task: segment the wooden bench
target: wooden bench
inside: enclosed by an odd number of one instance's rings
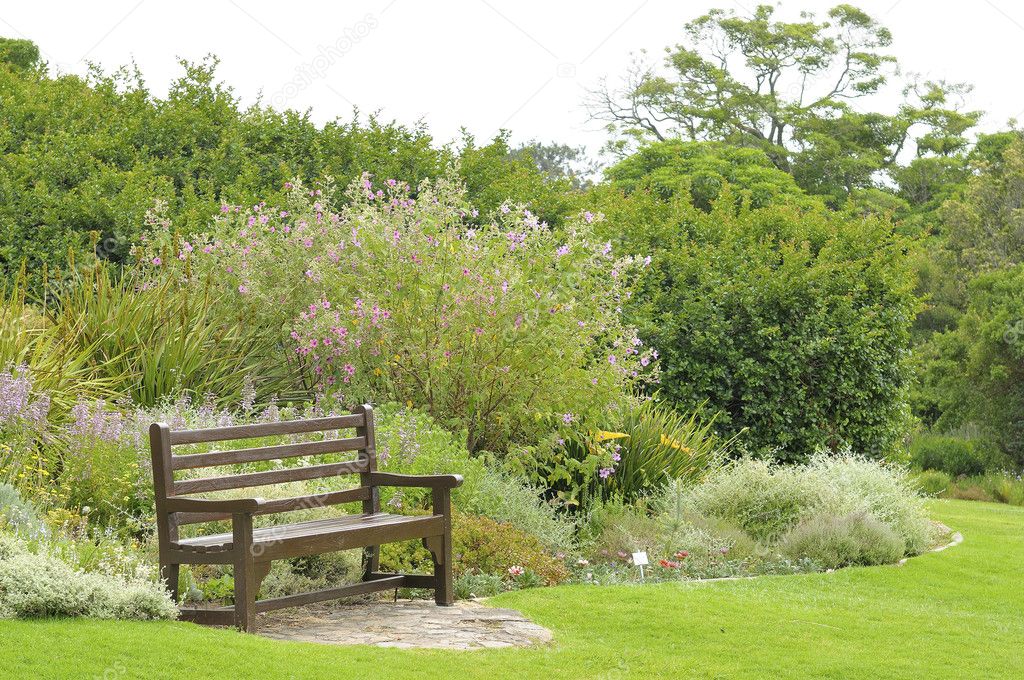
[[[256,613],[400,587],[433,588],[437,605],[453,604],[450,491],[463,483],[459,475],[412,476],[377,471],[372,407],[364,405],[351,414],[316,419],[193,430],[172,430],[166,423],[154,423],[150,428],[161,577],[177,602],[180,564],[227,564],[233,566],[235,603],[233,607],[181,609],[181,619],[213,625],[234,625],[244,631],[254,630]],[[313,555],[363,547],[363,577],[359,583],[284,597],[256,600],[257,591],[273,560]],[[359,486],[320,494],[267,500],[260,498],[217,499],[199,498],[190,495],[353,474],[359,474]],[[433,575],[380,573],[379,569],[379,544],[420,538],[433,557]],[[355,451],[356,457],[351,460],[236,474],[176,480],[176,471]],[[336,431],[354,429],[351,437],[270,446],[178,455],[171,453],[174,446],[293,434]],[[423,487],[432,489],[432,515],[410,516],[380,512],[379,486]],[[362,513],[253,529],[253,516],[325,507],[348,502],[362,502]],[[179,539],[179,526],[230,519],[232,532]]]

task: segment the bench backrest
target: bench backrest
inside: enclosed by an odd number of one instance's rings
[[[363,500],[365,512],[377,511],[376,493],[369,485],[369,473],[376,471],[375,435],[372,406],[363,404],[351,414],[312,419],[190,430],[172,430],[166,423],[154,423],[150,429],[150,437],[157,516],[165,516],[163,501],[169,497],[284,483],[353,474],[360,474],[361,486],[348,490],[310,496],[311,506]],[[175,471],[347,452],[354,452],[352,460],[290,467],[264,471],[176,480]],[[172,452],[175,446],[238,440],[284,435],[354,430],[351,436],[296,443],[178,455]],[[210,521],[227,517],[219,513],[175,513],[171,523],[176,525]]]

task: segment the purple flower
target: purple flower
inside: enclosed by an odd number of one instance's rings
[[[609,355],[608,358],[608,362],[613,365],[615,364],[617,360],[615,355]]]
[[[574,416],[571,412],[563,413],[562,419],[563,423],[567,424],[571,424],[574,420]]]
[[[561,245],[556,251],[556,256],[561,257],[567,255],[569,252],[569,245]]]
[[[154,257],[152,260],[152,264],[156,266],[160,266],[162,263],[162,261],[160,257]]]
[[[589,211],[585,211],[583,215],[584,218],[587,223],[592,223],[594,218],[594,214]]]
[[[611,476],[614,472],[613,468],[606,467],[599,470],[599,475],[601,479],[606,479]]]

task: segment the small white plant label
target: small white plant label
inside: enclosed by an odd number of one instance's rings
[[[633,564],[637,566],[641,566],[648,565],[649,563],[648,557],[645,551],[632,553],[632,558]]]

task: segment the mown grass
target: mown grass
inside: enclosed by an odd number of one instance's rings
[[[571,586],[515,592],[491,600],[496,605],[517,608],[555,632],[556,642],[547,648],[469,652],[434,652],[280,642],[181,623],[136,623],[59,620],[0,623],[0,673],[8,677],[211,678],[264,677],[272,678],[595,677],[911,678],[1020,677],[1024,654],[1024,508],[958,501],[933,501],[934,516],[964,534],[964,543],[952,549],[916,558],[904,566],[849,569],[830,574],[772,577],[743,581],[615,587]]]

